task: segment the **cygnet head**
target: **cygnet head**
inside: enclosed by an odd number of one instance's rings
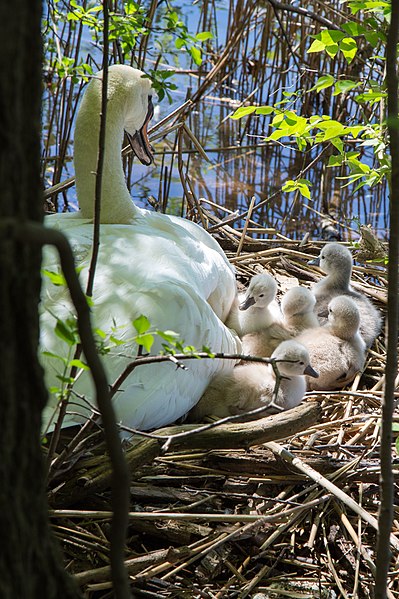
[[[352,270],[352,266],[353,262],[350,250],[346,247],[337,243],[329,243],[324,246],[321,251],[319,257],[308,262],[311,264],[319,266],[324,273],[329,274],[345,274],[350,278]]]
[[[333,333],[343,339],[350,339],[359,331],[360,315],[356,303],[348,296],[342,296],[337,296],[330,301],[328,307],[328,323]]]
[[[259,308],[266,308],[275,298],[277,290],[277,284],[274,278],[270,275],[266,273],[262,273],[252,277],[244,300],[239,307],[240,310],[246,310],[252,306]]]
[[[294,316],[307,314],[308,313],[313,312],[316,301],[314,294],[308,289],[304,287],[293,287],[286,292],[281,303],[281,308],[285,319],[288,319]]]
[[[287,377],[294,376],[307,375],[316,378],[320,376],[313,368],[310,363],[310,358],[308,350],[301,344],[293,340],[282,341],[273,353],[271,357],[278,361],[277,366],[280,374]]]

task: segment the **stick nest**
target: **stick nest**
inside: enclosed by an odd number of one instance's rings
[[[135,597],[217,598],[232,597],[275,598],[284,597],[307,598],[370,597],[374,580],[376,536],[375,522],[379,506],[379,424],[386,352],[383,333],[369,352],[365,370],[345,391],[308,393],[302,405],[292,411],[244,424],[228,424],[172,442],[151,438],[142,439],[127,451],[131,473],[131,515],[126,551],[127,564]],[[109,558],[110,493],[108,464],[100,432],[91,432],[76,446],[51,482],[50,499],[53,527],[63,546],[68,570],[74,574],[86,597],[112,597]],[[318,254],[321,244],[276,239],[254,242],[244,235],[235,238],[228,226],[217,228],[218,238],[236,269],[239,283],[245,285],[251,276],[265,269],[276,277],[281,292],[298,283],[308,285],[322,275],[306,262]],[[386,270],[382,263],[365,263],[354,266],[353,285],[371,297],[381,310],[385,310]],[[398,557],[399,543],[399,523],[395,518],[391,538],[393,561],[388,597],[399,597]],[[190,427],[183,425],[157,432],[167,438]],[[399,471],[393,436],[393,461],[396,477]],[[209,225],[208,214],[202,213],[201,220]]]

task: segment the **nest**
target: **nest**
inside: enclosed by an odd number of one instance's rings
[[[379,505],[379,428],[386,350],[382,334],[369,352],[365,369],[347,389],[333,392],[309,392],[301,405],[293,410],[243,424],[229,423],[191,435],[170,436],[191,430],[196,425],[183,425],[159,431],[125,448],[131,473],[129,530],[126,545],[126,563],[135,597],[218,598],[227,597],[284,598],[371,597],[374,582],[376,550],[376,530]],[[50,498],[52,526],[63,547],[67,569],[71,572],[87,597],[112,597],[109,562],[110,496],[110,470],[100,430],[81,435],[58,462],[51,485]],[[255,242],[246,238],[245,230],[238,239],[227,226],[218,229],[219,238],[236,270],[239,282],[246,285],[250,276],[264,269],[275,276],[282,291],[294,284],[309,284],[321,275],[306,262],[318,253],[320,244],[277,239]],[[383,311],[385,306],[386,273],[384,265],[368,263],[354,267],[353,285],[372,298]],[[395,518],[391,536],[391,547],[394,563],[388,589],[389,598],[399,597],[399,578],[396,573],[399,548],[399,523]],[[399,471],[398,457],[393,447],[393,461],[396,478]]]

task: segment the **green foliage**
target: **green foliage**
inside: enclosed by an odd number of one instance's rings
[[[181,19],[177,8],[173,8],[167,3],[161,8],[163,15],[159,25],[152,24],[148,19],[146,6],[133,0],[126,0],[121,11],[109,11],[109,41],[117,44],[124,57],[133,53],[141,41],[152,33],[156,34],[156,44],[162,46],[166,40],[166,51],[170,51],[170,41],[174,40],[174,47],[188,53],[195,64],[201,66],[203,59],[203,44],[213,38],[212,33],[208,31],[191,34],[185,24]],[[53,34],[58,26],[68,23],[72,30],[83,28],[90,32],[95,45],[101,46],[104,25],[102,9],[102,3],[98,1],[85,3],[75,0],[71,0],[65,5],[55,0],[49,11],[50,19],[43,21],[45,56],[48,62],[47,69],[51,72],[55,72],[60,79],[69,79],[74,83],[87,80],[94,71],[88,62],[77,57],[78,53],[69,56],[70,45],[66,44],[65,53]],[[169,79],[175,74],[174,70],[155,68],[146,70],[161,101],[166,95],[171,103],[170,92],[176,89],[176,85]]]
[[[372,187],[390,179],[391,164],[387,149],[387,124],[381,119],[375,122],[368,122],[366,118],[359,122],[344,123],[325,115],[303,116],[290,107],[303,92],[299,91],[283,93],[284,99],[272,106],[242,106],[230,118],[239,119],[250,115],[257,116],[263,115],[269,117],[270,133],[264,140],[282,143],[286,140],[293,140],[299,151],[306,152],[319,145],[331,144],[334,148],[334,152],[329,158],[328,167],[341,169],[337,179],[343,180],[342,187],[354,184],[354,192],[365,185]],[[324,29],[314,37],[307,52],[314,53],[324,52],[333,60],[341,53],[349,65],[355,59],[359,47],[370,47],[376,51],[386,42],[386,30],[390,12],[390,3],[378,0],[368,1],[346,0],[354,16],[363,11],[363,19],[344,23],[340,30]],[[341,79],[332,74],[322,74],[305,93],[329,94],[335,96],[352,94],[353,100],[372,115],[371,109],[375,106],[383,105],[387,96],[386,89],[370,77],[364,81],[345,78]],[[311,199],[310,184],[305,178],[287,180],[282,187],[282,192],[298,192],[307,199]],[[365,158],[364,149],[372,150],[374,163],[370,165],[370,151]]]

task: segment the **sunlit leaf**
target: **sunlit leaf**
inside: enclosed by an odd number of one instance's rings
[[[334,77],[330,75],[320,77],[315,84],[309,91],[315,91],[319,92],[323,89],[331,87],[335,82],[335,78]]]
[[[141,315],[133,321],[133,325],[139,335],[140,335],[144,333],[149,329],[151,325],[150,322],[146,316],[142,315]]]
[[[87,364],[86,364],[82,361],[78,359],[74,359],[69,362],[69,366],[72,367],[76,367],[85,370],[89,370],[89,368]]]
[[[253,113],[258,110],[256,106],[243,106],[239,108],[229,117],[233,119],[238,119]]]
[[[194,46],[191,46],[189,50],[190,54],[196,65],[200,66],[202,63],[202,54],[200,49]]]
[[[325,51],[324,50],[326,46],[321,40],[319,40],[317,39],[313,41],[311,45],[307,51],[309,53],[313,53]]]
[[[207,31],[203,32],[201,32],[197,34],[196,34],[195,38],[199,41],[205,41],[209,39],[213,39],[213,35],[211,32]]]
[[[351,90],[354,89],[359,86],[359,83],[354,81],[341,79],[343,80],[340,80],[336,81],[334,89],[333,96],[335,96],[341,93],[346,93]]]
[[[45,269],[42,269],[42,275],[43,275],[49,279],[54,285],[60,286],[64,286],[66,285],[66,281],[62,273],[60,272],[56,272]]]
[[[143,334],[136,337],[135,336],[135,340],[138,345],[142,345],[146,350],[149,353],[154,342],[154,336],[151,334]]]
[[[358,50],[356,41],[352,38],[348,37],[343,39],[340,43],[339,47],[348,63],[349,64],[351,63],[353,59],[356,55],[357,51]]]

